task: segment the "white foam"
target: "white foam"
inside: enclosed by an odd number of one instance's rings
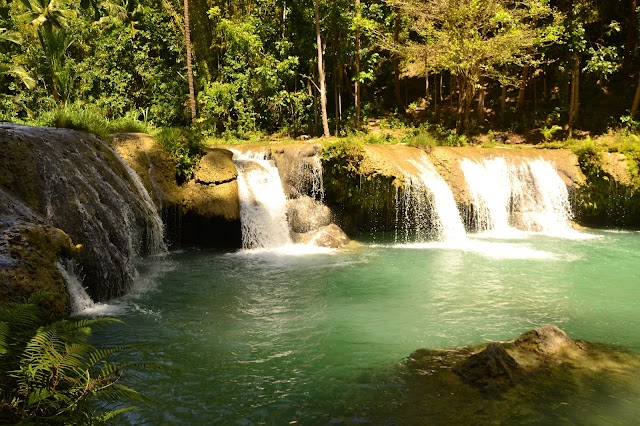
[[[474,240],[469,240],[465,241],[420,243],[395,244],[391,247],[402,249],[425,250],[458,250],[475,253],[488,258],[497,259],[518,259],[541,260],[557,260],[561,258],[557,254],[532,248],[528,245],[511,243],[482,241]]]
[[[268,248],[244,249],[232,254],[232,255],[249,256],[277,255],[280,256],[302,256],[322,254],[331,254],[336,253],[339,249],[302,244],[288,244],[283,246]]]

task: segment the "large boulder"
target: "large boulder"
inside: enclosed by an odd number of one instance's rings
[[[212,149],[200,160],[193,179],[182,187],[182,204],[186,214],[197,216],[207,219],[217,220],[221,219],[231,222],[240,220],[237,175],[237,170],[231,159],[231,154],[228,150]]]
[[[294,232],[299,233],[303,233],[315,230],[319,228],[324,227],[332,223],[332,214],[330,209],[322,203],[306,195],[293,199],[287,200],[287,216],[290,228]]]
[[[503,390],[523,381],[537,380],[552,377],[560,370],[567,369],[586,372],[614,370],[628,370],[640,367],[640,358],[615,348],[590,343],[585,341],[571,339],[564,331],[553,325],[548,325],[525,332],[512,342],[494,342],[476,347],[442,351],[422,349],[416,351],[409,357],[407,364],[411,370],[418,372],[435,371],[444,374],[455,374],[465,383],[486,391]]]
[[[69,298],[64,277],[57,265],[62,258],[72,257],[77,251],[68,235],[58,228],[45,225],[43,219],[27,206],[0,187],[0,304],[11,302],[22,302],[30,299],[41,307],[43,311],[53,317],[59,317],[68,312]]]
[[[345,246],[350,243],[350,240],[346,234],[335,224],[331,224],[315,230],[303,233],[292,233],[293,243],[313,245],[321,247],[334,248],[340,248]]]
[[[283,186],[287,199],[296,198],[301,195],[317,196],[321,190],[322,184],[322,170],[318,155],[320,151],[320,145],[308,143],[284,145],[272,148],[270,154],[276,164]]]

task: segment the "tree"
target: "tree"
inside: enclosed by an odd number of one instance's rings
[[[544,0],[532,0],[516,3],[504,0],[436,0],[428,2],[413,0],[397,0],[393,2],[400,7],[406,15],[413,19],[413,29],[417,35],[408,45],[405,54],[410,63],[419,63],[428,58],[433,67],[448,70],[457,77],[459,85],[459,101],[457,115],[456,130],[461,134],[469,131],[471,104],[480,87],[481,77],[495,78],[500,74],[499,69],[511,64],[522,65],[529,61],[536,47],[547,41],[552,34],[545,32],[545,28],[537,25],[541,19],[550,19],[552,11]]]
[[[323,47],[320,28],[319,0],[314,0],[314,12],[316,36],[317,52],[317,60],[318,74],[319,88],[321,103],[321,109],[323,132],[323,137],[329,137],[330,135],[328,120],[327,107],[326,80],[323,59]]]
[[[192,62],[192,53],[189,20],[189,0],[184,0],[184,19],[185,33],[186,55],[189,91],[189,100],[192,122],[195,123],[196,119],[196,106]]]
[[[19,0],[27,11],[19,16],[17,20],[29,23],[35,30],[44,56],[45,84],[56,101],[64,101],[68,98],[71,75],[69,69],[65,69],[65,54],[71,43],[65,28],[69,20],[77,17],[76,11],[68,9],[60,9],[65,4],[58,0]]]

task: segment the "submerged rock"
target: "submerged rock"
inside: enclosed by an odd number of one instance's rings
[[[484,388],[491,387],[496,388],[513,385],[515,380],[521,377],[522,371],[521,367],[509,353],[498,343],[491,343],[482,351],[469,356],[465,361],[454,366],[454,371],[466,382],[479,387]]]
[[[582,372],[588,374],[594,371],[621,371],[640,368],[640,357],[614,348],[571,339],[564,331],[553,325],[548,325],[524,333],[515,340],[508,342],[496,342],[476,347],[442,351],[421,349],[413,353],[406,362],[409,369],[420,375],[457,375],[459,385],[465,384],[473,386],[485,391],[502,391],[520,383],[551,380],[561,371]],[[446,382],[452,383],[449,377]]]

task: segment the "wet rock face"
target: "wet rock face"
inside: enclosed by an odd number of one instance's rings
[[[520,378],[522,372],[521,368],[514,358],[510,356],[504,348],[499,343],[492,343],[481,352],[472,355],[462,363],[454,366],[454,370],[465,382],[484,389],[491,388],[498,388],[504,386],[509,386],[513,385],[516,379]]]
[[[346,234],[335,224],[329,224],[329,225],[303,233],[292,233],[292,238],[294,243],[303,244],[310,244],[321,247],[334,248],[340,248],[349,244],[350,240]]]
[[[332,223],[332,215],[331,211],[328,207],[316,200],[308,196],[300,196],[297,198],[287,200],[287,216],[291,230],[296,233],[305,233],[328,225]]]
[[[227,248],[241,248],[241,237],[237,177],[237,171],[231,159],[232,153],[226,149],[210,148],[199,162],[194,178],[182,185],[177,185],[175,178],[175,165],[170,157],[151,136],[142,134],[119,134],[114,141],[114,148],[118,153],[138,174],[155,202],[158,210],[162,211],[168,240],[173,245],[194,245]]]
[[[441,381],[449,386],[460,386],[467,385],[489,392],[503,392],[517,384],[537,386],[547,385],[545,381],[561,376],[590,376],[595,372],[604,373],[637,370],[640,366],[640,358],[636,355],[624,352],[618,349],[571,339],[564,331],[553,325],[548,325],[524,333],[518,338],[509,342],[496,342],[474,348],[464,348],[456,350],[435,350],[421,349],[414,352],[407,361],[407,367],[416,374],[433,376],[433,380],[437,383]],[[453,380],[454,375],[459,379]]]
[[[63,230],[76,243],[84,245],[76,257],[81,267],[85,285],[93,299],[103,300],[123,294],[129,289],[135,275],[134,263],[137,257],[152,252],[159,239],[161,245],[161,225],[152,204],[146,202],[132,174],[105,142],[92,135],[65,129],[39,128],[0,123],[0,187],[21,201],[43,220],[44,224]]]
[[[274,160],[281,178],[287,199],[296,198],[304,194],[317,198],[322,198],[320,193],[322,185],[322,170],[318,155],[320,151],[320,145],[314,144],[295,144],[272,149],[271,156]]]
[[[75,254],[76,249],[68,235],[58,228],[45,225],[43,219],[23,203],[0,187],[0,303],[9,302],[22,302],[37,295],[36,303],[51,317],[60,317],[68,311],[69,298],[64,278],[56,266],[56,262],[62,257],[70,257]]]

